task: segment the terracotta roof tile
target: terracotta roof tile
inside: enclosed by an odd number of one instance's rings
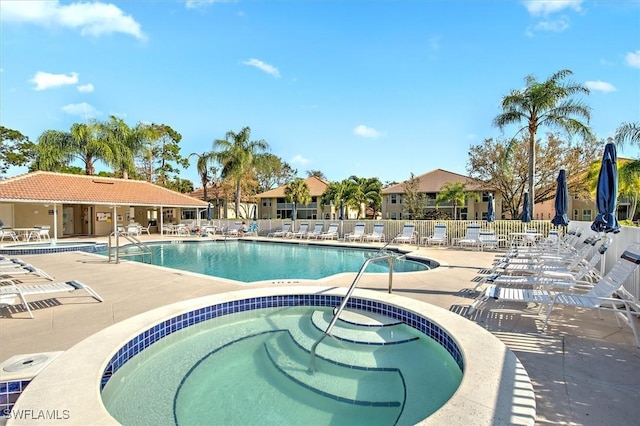
[[[207,203],[187,195],[176,192],[145,181],[131,180],[93,176],[65,174],[39,171],[20,175],[0,181],[0,202],[34,202],[94,204],[135,205],[160,205],[168,207],[206,207]]]
[[[304,180],[309,188],[310,194],[312,196],[321,196],[325,191],[329,184],[322,179],[314,176],[305,179]],[[286,185],[255,195],[256,198],[272,198],[285,197],[285,191]]]

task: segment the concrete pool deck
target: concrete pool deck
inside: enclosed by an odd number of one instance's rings
[[[479,311],[472,320],[499,338],[517,355],[529,374],[536,394],[537,424],[581,424],[590,425],[609,424],[634,425],[640,416],[640,408],[637,403],[640,397],[640,352],[628,327],[619,329],[613,316],[604,314],[600,320],[593,311],[559,310],[552,316],[548,331],[540,334],[541,322],[534,309],[521,306],[494,303],[487,306],[490,311]],[[92,286],[106,301],[100,303],[80,292],[43,297],[42,303],[34,303],[34,319],[17,309],[0,308],[0,362],[15,355],[65,350],[95,333],[113,324],[158,307],[197,297],[250,288],[248,285],[128,262],[108,264],[104,258],[85,253],[73,252],[19,257],[51,274],[59,281],[75,279]],[[430,303],[455,312],[461,312],[472,302],[474,281],[478,272],[490,265],[495,253],[421,247],[417,251],[420,255],[440,261],[444,266],[425,274],[394,275],[394,294]],[[363,278],[359,288],[386,292],[388,276],[381,274]],[[294,285],[349,286],[353,273],[311,283],[298,282]],[[415,251],[416,246],[402,246]]]

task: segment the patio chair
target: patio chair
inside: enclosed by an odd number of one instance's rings
[[[496,235],[494,230],[482,230],[479,232],[480,250],[482,251],[485,249],[491,249],[496,250],[499,245],[499,241]]]
[[[13,261],[14,265],[4,265],[0,266],[0,277],[9,278],[14,278],[18,276],[22,276],[32,274],[46,279],[52,281],[53,277],[48,274],[41,269],[37,268],[30,264],[22,262],[14,262]]]
[[[480,236],[479,238],[480,232],[480,225],[472,224],[467,226],[465,236],[461,238],[457,242],[458,246],[463,247],[470,247],[479,249],[481,247]]]
[[[352,232],[345,235],[344,237],[346,241],[362,241],[363,237],[364,237],[366,224],[362,222],[357,222],[359,223],[356,223]]]
[[[385,241],[384,227],[384,223],[374,223],[372,233],[364,235],[363,240],[367,242],[381,242]]]
[[[434,227],[434,232],[431,236],[423,237],[421,241],[425,245],[430,245],[434,244],[443,245],[447,245],[448,240],[447,239],[447,224],[436,224]]]
[[[307,222],[302,222],[299,227],[297,231],[289,233],[288,237],[293,238],[302,238],[307,236],[308,231],[309,227],[309,223]]]
[[[102,303],[103,300],[95,291],[88,286],[78,281],[72,281],[53,283],[27,284],[21,284],[17,285],[13,280],[2,280],[8,285],[0,286],[0,305],[14,305],[16,296],[18,297],[32,319],[34,317],[25,296],[38,295],[42,295],[61,292],[72,292],[78,290],[84,289],[95,299]]]
[[[285,222],[280,230],[273,231],[267,234],[267,237],[286,237],[289,235],[291,227],[291,222]]]
[[[141,232],[140,228],[141,228],[139,224],[135,223],[132,223],[127,226],[127,234],[130,236],[139,236]]]
[[[36,227],[37,228],[30,232],[29,236],[27,237],[27,241],[33,240],[42,241],[49,241],[50,239],[49,233],[50,229],[50,225],[46,225],[42,226]]]
[[[0,241],[4,241],[5,237],[11,238],[14,242],[18,241],[18,237],[17,235],[12,229],[8,228],[4,228],[0,229]]]
[[[413,243],[417,243],[417,234],[415,230],[415,225],[411,223],[405,223],[402,232],[395,237],[394,240],[399,243],[405,243],[409,244]]]
[[[146,228],[140,225],[139,227],[139,231],[140,235],[146,232],[150,237],[150,233],[149,229],[151,227],[147,224]]]
[[[308,232],[306,237],[309,239],[316,239],[322,234],[324,226],[324,223],[320,222],[317,223],[316,222],[312,231]]]
[[[339,224],[335,223],[330,223],[328,228],[326,232],[324,232],[318,236],[318,239],[332,239],[330,240],[336,239],[336,241],[339,237]]]
[[[539,289],[528,289],[505,287],[494,285],[489,286],[483,293],[469,308],[468,315],[482,306],[490,299],[511,302],[536,303],[540,304],[539,314],[545,305],[548,306],[543,326],[544,331],[554,307],[558,305],[589,309],[611,311],[617,314],[616,319],[620,327],[620,317],[631,327],[638,347],[640,347],[640,337],[636,328],[634,316],[640,315],[640,304],[623,288],[624,282],[640,267],[640,243],[633,243],[626,248],[612,269],[593,286],[587,293],[571,292],[556,292]]]

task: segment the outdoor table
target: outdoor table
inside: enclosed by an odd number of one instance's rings
[[[40,231],[41,228],[35,227],[29,227],[27,228],[13,228],[13,229],[18,235],[20,240],[21,239],[27,242],[30,240],[31,235],[33,231]]]

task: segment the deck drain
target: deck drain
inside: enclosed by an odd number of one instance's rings
[[[45,355],[35,355],[20,359],[8,365],[3,367],[3,370],[7,372],[15,372],[24,370],[43,363],[49,359],[49,357]]]

